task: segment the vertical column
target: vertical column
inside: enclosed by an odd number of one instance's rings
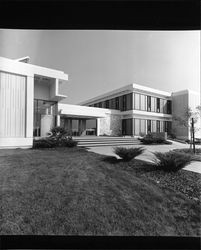
[[[70,117],[69,122],[69,130],[72,131],[72,119]]]
[[[136,119],[132,118],[132,136],[136,135],[135,134],[135,120]]]
[[[97,118],[96,121],[96,126],[97,136],[101,135],[100,134],[100,118]]]
[[[80,118],[78,121],[78,132],[80,136],[82,132],[82,120]]]
[[[56,125],[59,126],[60,126],[60,115],[57,115],[56,118]]]

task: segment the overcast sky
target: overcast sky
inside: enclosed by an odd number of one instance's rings
[[[169,92],[176,91],[188,88],[200,92],[200,31],[111,31],[107,30],[103,31],[68,30],[64,31],[4,30],[0,30],[0,56],[14,59],[26,56],[30,56],[30,63],[63,71],[69,75],[69,81],[63,88],[63,92],[69,97],[64,101],[67,103],[75,104],[111,90],[133,83],[155,88]]]

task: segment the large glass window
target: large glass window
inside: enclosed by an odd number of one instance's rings
[[[152,120],[152,132],[156,132],[156,120]]]
[[[123,119],[122,122],[122,134],[125,135],[132,135],[132,119]]]
[[[164,125],[163,121],[160,121],[160,132],[164,132]]]
[[[135,101],[135,109],[138,110],[140,109],[140,94],[135,93],[135,99],[134,97]]]
[[[119,97],[116,97],[115,100],[115,109],[119,110]]]
[[[159,133],[160,131],[160,121],[157,120],[156,127],[156,132]]]
[[[156,112],[156,98],[155,97],[151,97],[151,110],[152,112]]]
[[[146,109],[146,100],[145,95],[141,95],[140,98],[141,107],[139,108],[143,111],[147,110]]]
[[[135,127],[134,125],[135,129],[135,135],[139,135],[140,133],[140,119],[136,119],[136,117],[134,121],[135,121]]]
[[[98,107],[101,108],[102,108],[102,102],[99,102]]]
[[[164,100],[163,105],[163,113],[167,114],[167,100]]]
[[[157,112],[160,113],[160,98],[157,98]]]
[[[125,111],[127,107],[125,106],[127,106],[126,103],[126,95],[124,95],[123,98],[123,111]]]
[[[145,119],[141,119],[140,126],[140,132],[142,135],[146,134],[146,120]]]
[[[147,133],[150,133],[151,131],[151,120],[147,120]]]
[[[109,100],[106,100],[105,103],[105,107],[108,108],[109,108]]]
[[[43,127],[43,123],[46,116],[46,120],[47,119],[46,115],[49,115],[48,119],[48,127],[49,125],[51,129],[52,126],[55,126],[56,106],[56,102],[48,101],[44,100],[34,99],[34,128],[33,135],[36,136],[43,136],[43,132],[41,135],[41,129],[43,129]],[[47,124],[46,125],[44,125],[45,127]]]
[[[151,111],[151,96],[147,96],[147,111]]]
[[[171,100],[168,100],[167,103],[167,114],[171,114],[172,112],[172,106],[171,108],[172,104]]]

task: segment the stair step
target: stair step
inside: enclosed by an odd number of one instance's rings
[[[98,143],[90,144],[78,144],[79,147],[95,147],[110,146],[117,146],[132,145],[137,145],[139,144],[135,144],[126,142],[124,143],[109,143],[99,144],[101,143],[97,144]]]
[[[123,143],[138,144],[141,142],[137,141],[139,142],[135,141],[113,141],[105,142],[103,141],[99,142],[101,141],[97,141],[95,142],[78,142],[79,145],[84,144],[106,144],[110,143],[108,144],[117,143],[122,143],[123,145]]]

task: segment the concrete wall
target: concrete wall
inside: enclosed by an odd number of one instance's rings
[[[189,109],[187,108],[191,108],[193,112],[195,112],[195,108],[199,105],[200,105],[200,96],[198,93],[188,90],[183,90],[185,91],[176,92],[172,94],[172,112],[173,116],[180,117],[184,119],[185,117],[185,112]],[[173,120],[173,132],[175,132],[177,136],[177,138],[186,139],[190,139],[190,128],[183,126],[177,122]],[[200,130],[196,132],[195,137],[201,138],[201,130]],[[197,129],[201,127],[200,119],[199,119],[195,126]],[[187,122],[187,117],[186,120]]]
[[[0,119],[2,131],[6,126],[8,131],[1,132],[0,139],[0,148],[15,148],[19,147],[24,148],[32,147],[33,141],[33,125],[34,83],[34,76],[37,75],[46,76],[50,78],[68,80],[68,76],[61,71],[54,70],[25,63],[1,57],[0,58],[0,71],[7,76],[2,78],[1,89],[6,88],[6,92],[2,91],[1,90],[1,94],[5,96],[0,98],[1,104],[1,108],[6,106],[6,111],[0,110]],[[38,96],[42,88],[36,90]],[[45,89],[42,96],[46,95]],[[5,126],[5,122],[8,124]]]
[[[98,135],[102,135],[106,134],[107,135],[116,136],[121,135],[122,124],[121,117],[118,115],[108,115],[104,118],[99,118],[97,123],[98,125],[97,127],[98,131]]]
[[[179,117],[184,118],[185,116],[185,112],[188,108],[188,92],[180,92],[182,93],[177,92],[172,94],[172,113],[173,117]],[[188,139],[189,137],[189,131],[187,127],[181,125],[173,119],[172,125],[172,129],[175,134],[176,134],[177,138],[184,139]]]

